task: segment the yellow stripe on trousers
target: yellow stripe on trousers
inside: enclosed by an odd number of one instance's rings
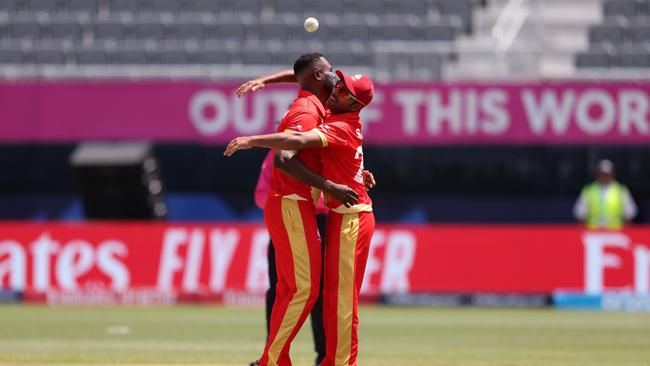
[[[309,296],[311,287],[310,262],[307,241],[300,211],[297,200],[289,199],[282,199],[282,212],[283,220],[288,236],[292,252],[294,267],[294,272],[297,290],[289,304],[277,334],[269,349],[268,366],[277,366],[280,353],[299,319],[303,311]]]
[[[339,274],[338,293],[337,316],[337,348],[335,360],[335,366],[349,365],[351,350],[352,324],[353,318],[353,305],[355,274],[354,276],[356,246],[359,230],[359,217],[358,213],[343,214],[341,226],[339,250]]]

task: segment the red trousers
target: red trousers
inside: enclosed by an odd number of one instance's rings
[[[264,210],[264,217],[275,251],[278,280],[276,287],[276,296],[271,315],[269,334],[263,355],[260,359],[260,366],[290,366],[290,345],[310,312],[319,295],[322,264],[321,244],[317,226],[314,206],[309,201],[301,201],[278,197],[269,197]]]
[[[375,226],[374,216],[372,212],[363,212],[342,214],[330,211],[328,217],[324,266],[324,287],[323,292],[324,306],[323,311],[326,340],[326,356],[320,366],[357,366],[358,344],[358,300],[369,252],[370,243]]]

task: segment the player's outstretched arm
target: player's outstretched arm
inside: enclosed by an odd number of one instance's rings
[[[298,159],[296,151],[276,150],[274,160],[274,166],[279,169],[293,179],[317,188],[332,195],[337,200],[341,202],[347,207],[354,205],[358,202],[358,194],[352,189],[345,185],[335,183],[315,173],[308,168]]]
[[[288,69],[276,73],[264,76],[254,79],[248,81],[242,84],[236,89],[235,94],[238,98],[249,92],[263,89],[266,85],[271,84],[277,83],[292,82],[298,82],[294,75],[293,70]]]
[[[238,137],[230,141],[224,153],[225,156],[231,156],[237,151],[247,149],[254,147],[262,147],[279,150],[301,150],[307,148],[318,148],[322,147],[322,141],[318,134],[312,131],[302,132],[287,131],[271,134],[247,136]]]

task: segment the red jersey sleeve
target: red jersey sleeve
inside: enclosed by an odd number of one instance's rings
[[[317,133],[321,139],[323,148],[330,147],[343,146],[347,145],[348,141],[349,134],[348,127],[346,123],[333,122],[324,123],[312,130]]]
[[[292,130],[300,132],[308,131],[314,128],[318,124],[319,120],[316,115],[308,110],[302,109],[298,109],[296,110],[289,110],[285,116],[278,130],[280,132],[287,130]]]

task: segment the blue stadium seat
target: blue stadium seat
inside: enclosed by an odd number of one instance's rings
[[[611,58],[610,53],[602,49],[593,49],[588,51],[580,53],[576,55],[575,63],[578,68],[603,68],[611,66]]]
[[[368,52],[368,47],[366,44],[359,42],[345,42],[343,43],[337,43],[330,46],[325,53],[329,61],[335,68],[351,66],[357,67],[370,65],[372,63],[371,56]]]
[[[385,4],[384,0],[358,0],[356,2],[357,10],[356,8],[357,13],[363,14],[384,15],[385,13]]]
[[[365,43],[370,41],[372,37],[378,37],[377,33],[372,33],[369,25],[361,23],[348,23],[346,24],[341,24],[338,28],[330,30],[330,40],[343,42],[350,41],[354,41],[361,42]]]
[[[279,22],[266,22],[262,23],[255,27],[256,31],[256,35],[259,40],[266,41],[270,41],[270,40],[282,42],[287,42],[290,32],[287,25],[283,23]]]
[[[430,11],[429,6],[429,2],[424,0],[412,1],[391,0],[387,0],[387,4],[395,13],[400,14],[406,14],[411,15],[424,16],[428,15]]]
[[[20,8],[19,0],[0,0],[0,12],[10,12],[15,11]]]
[[[175,49],[171,50],[162,50],[157,52],[153,57],[156,62],[161,64],[172,65],[182,65],[190,63],[190,59],[189,54],[184,50]]]
[[[145,8],[146,12],[147,11],[162,13],[166,13],[177,14],[180,10],[182,1],[176,0],[152,0]]]
[[[189,22],[185,23],[177,23],[169,26],[169,33],[168,38],[172,39],[187,40],[194,40],[199,41],[205,39],[205,34],[206,28],[203,24],[194,22]]]
[[[439,11],[441,15],[446,16],[455,16],[459,18],[463,26],[463,30],[467,33],[471,33],[473,28],[472,21],[472,5],[470,0],[438,0]]]
[[[650,52],[645,49],[634,47],[633,48],[620,50],[616,58],[618,61],[618,66],[625,68],[646,68],[650,67]]]
[[[53,49],[39,49],[34,51],[33,58],[33,62],[37,64],[46,64],[51,65],[66,64],[66,56],[63,50]]]
[[[240,22],[233,22],[231,23],[224,23],[217,25],[215,30],[215,34],[219,39],[232,41],[241,42],[246,39],[247,35],[247,29],[245,25]]]
[[[254,14],[259,14],[262,10],[262,4],[261,0],[234,0],[230,5],[230,10],[236,12],[250,12]]]
[[[332,65],[336,65],[336,68],[343,68],[351,66],[356,66],[355,57],[349,50],[328,50],[327,55],[328,59]]]
[[[610,0],[605,2],[603,10],[606,17],[615,16],[622,16],[629,19],[634,17],[639,14],[638,9],[637,2],[634,0]]]
[[[142,65],[147,64],[149,60],[149,57],[146,51],[139,49],[123,49],[116,52],[115,57],[117,62],[121,64]]]
[[[155,22],[153,23],[140,23],[134,24],[131,30],[130,36],[135,39],[140,40],[163,40],[165,37],[165,26],[161,23]]]
[[[425,54],[413,53],[410,58],[410,62],[411,68],[421,75],[428,73],[427,78],[441,79],[442,71],[442,66],[444,62],[444,55],[440,54]]]
[[[9,25],[6,23],[2,22],[1,24],[0,22],[0,41],[9,39],[11,36],[9,28]]]
[[[453,25],[441,23],[434,23],[432,24],[426,24],[423,26],[425,38],[426,39],[434,41],[452,42],[455,39],[457,31]]]
[[[634,43],[640,44],[645,43],[650,43],[650,24],[645,23],[643,24],[633,24],[629,30],[630,40]]]
[[[373,53],[366,49],[361,49],[357,50],[353,50],[353,52],[356,62],[357,65],[366,66],[374,66],[374,53]]]
[[[276,63],[273,56],[274,56],[272,51],[268,49],[263,48],[261,49],[250,49],[242,50],[241,55],[243,64],[254,65],[267,65]]]
[[[123,23],[115,22],[97,22],[93,24],[93,33],[94,39],[99,40],[121,40],[125,39],[126,35],[126,28]]]
[[[277,0],[273,2],[274,6],[274,11],[277,13],[293,13],[302,14],[304,10],[303,6],[304,2],[303,0]]]
[[[340,15],[345,14],[347,10],[346,5],[347,5],[345,0],[332,0],[328,1],[316,1],[315,14],[331,14]]]
[[[95,49],[81,49],[75,51],[75,62],[78,64],[99,65],[108,63],[108,57],[107,53],[103,50]]]
[[[63,40],[78,41],[82,40],[83,36],[83,30],[81,24],[77,23],[53,23],[49,25],[49,33],[51,38],[57,40]]]
[[[21,51],[16,49],[4,49],[0,48],[0,64],[20,64],[24,62],[23,55]]]
[[[209,49],[207,50],[199,50],[197,57],[198,62],[202,64],[214,65],[225,64],[229,64],[232,60],[232,53],[224,49]]]
[[[413,40],[414,36],[409,25],[407,24],[386,24],[384,23],[377,29],[382,32],[382,40],[393,41],[391,40],[400,41],[404,41]]]
[[[99,9],[99,0],[67,0],[65,7],[66,10],[73,12],[83,12],[91,14],[96,13]]]
[[[225,9],[221,2],[216,0],[188,0],[186,9],[196,12],[203,13],[217,14],[225,10]]]
[[[646,0],[638,0],[637,7],[637,15],[648,18],[650,15],[650,1]]]
[[[590,44],[601,44],[606,43],[614,45],[618,45],[622,44],[625,40],[625,35],[623,26],[617,22],[609,22],[609,23],[593,26],[589,31],[589,40]]]
[[[133,13],[137,13],[140,9],[138,0],[110,0],[109,7],[110,11],[115,12]]]
[[[19,21],[11,23],[10,28],[10,32],[11,36],[15,39],[25,39],[36,40],[41,38],[42,34],[42,28],[39,24],[35,22],[25,21]]]
[[[31,11],[46,12],[51,13],[57,10],[57,1],[53,0],[26,0],[27,8]]]

